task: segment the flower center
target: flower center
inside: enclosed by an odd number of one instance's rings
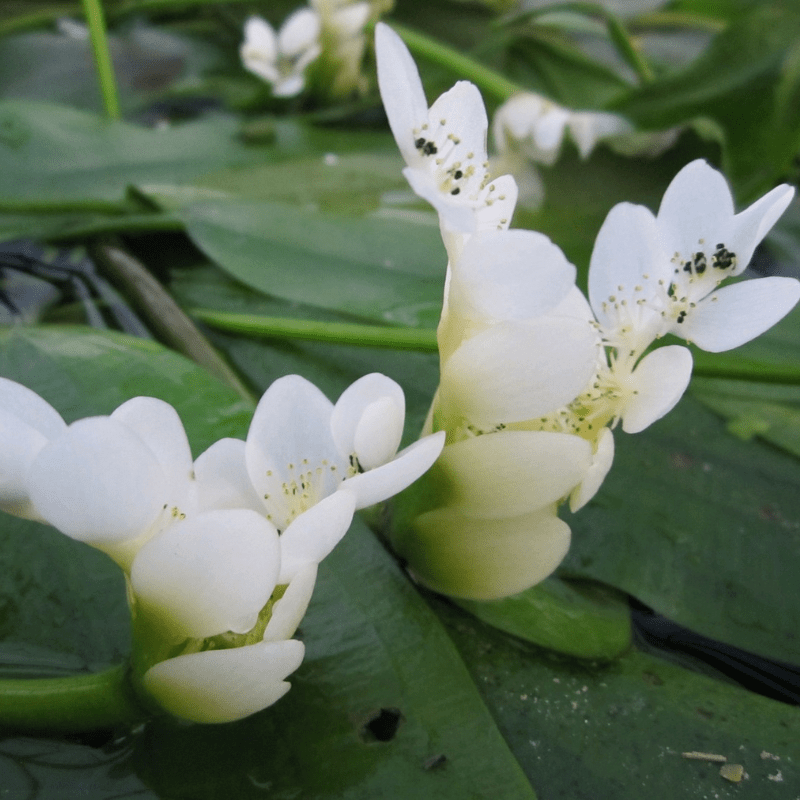
[[[267,470],[266,475],[270,490],[262,496],[267,509],[266,518],[275,525],[279,533],[283,532],[294,519],[334,492],[342,481],[357,474],[361,469],[355,454],[351,454],[348,463],[335,463],[325,458],[315,464],[306,458],[288,464],[279,476],[274,470]]]
[[[433,173],[435,182],[440,190],[453,196],[463,195],[466,200],[479,201],[483,199],[480,195],[490,182],[488,170],[488,161],[478,161],[475,152],[467,149],[459,136],[448,127],[447,120],[442,118],[437,121],[430,120],[413,130],[414,142],[415,147]]]

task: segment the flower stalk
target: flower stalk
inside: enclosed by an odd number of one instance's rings
[[[117,120],[121,118],[121,113],[118,94],[105,23],[101,0],[82,0],[83,6],[90,35],[102,97],[107,116],[112,120]]]

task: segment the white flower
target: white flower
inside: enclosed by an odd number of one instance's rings
[[[306,564],[320,561],[346,532],[353,511],[387,499],[413,482],[431,466],[442,449],[444,434],[426,437],[397,454],[404,424],[405,402],[401,388],[388,377],[375,373],[355,381],[333,405],[320,390],[300,376],[292,375],[276,380],[264,394],[256,410],[245,442],[223,438],[198,458],[195,466],[202,506],[256,509],[281,531],[282,565],[281,583],[291,579],[295,571]],[[329,521],[324,527],[308,524],[318,518]]]
[[[630,133],[633,129],[631,123],[617,114],[593,111],[573,111],[533,92],[524,92],[513,96],[498,109],[493,120],[493,132],[496,144],[501,154],[514,149],[532,161],[548,166],[554,164],[559,155],[564,137],[568,132],[575,143],[582,158],[587,158],[599,140]]]
[[[645,208],[624,203],[611,210],[598,236],[590,266],[589,291],[592,306],[609,344],[621,351],[627,348],[639,354],[658,336],[671,332],[706,350],[718,352],[739,346],[761,334],[788,313],[800,298],[800,283],[793,278],[771,277],[739,282],[719,289],[721,282],[744,271],[756,247],[791,202],[793,188],[780,185],[738,215],[734,213],[733,200],[723,176],[699,159],[683,168],[668,187],[656,218]]]
[[[317,564],[308,564],[295,573],[279,600],[270,600],[281,583],[281,544],[276,528],[261,515],[246,509],[208,511],[175,524],[141,548],[132,565],[130,581],[133,604],[134,638],[134,664],[141,677],[142,686],[167,711],[182,718],[203,723],[230,722],[261,710],[277,701],[290,687],[284,679],[300,665],[304,652],[303,643],[291,639],[308,606],[316,578]],[[327,524],[318,517],[317,525]]]
[[[364,91],[367,87],[367,82],[361,68],[366,50],[366,27],[374,13],[370,3],[365,0],[354,2],[350,0],[310,0],[310,4],[319,16],[321,23],[321,35],[322,51],[319,70],[329,85],[328,91],[330,96],[334,98],[344,97],[355,91]]]
[[[415,192],[435,207],[446,230],[467,234],[490,227],[507,227],[516,201],[516,186],[510,175],[492,180],[489,174],[486,141],[488,122],[480,93],[473,84],[461,81],[437,99],[429,109],[416,65],[401,39],[384,23],[376,24],[376,53],[380,91],[392,132],[407,166],[402,172]]]
[[[277,33],[268,22],[256,16],[250,17],[245,24],[245,40],[240,49],[240,54],[245,67],[272,85],[274,96],[289,97],[299,94],[305,86],[305,69],[321,54],[320,35],[321,27],[319,15],[309,8],[301,8],[287,18]]]

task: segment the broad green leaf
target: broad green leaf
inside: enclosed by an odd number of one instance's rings
[[[499,725],[538,793],[549,800],[637,800],[647,797],[669,800],[696,800],[741,798],[744,793],[760,800],[784,800],[800,793],[800,741],[797,735],[797,708],[750,693],[739,687],[695,673],[636,650],[609,665],[589,664],[554,658],[467,619],[443,605],[438,609]],[[696,751],[723,756],[730,763],[743,765],[747,776],[740,785],[721,778],[719,763],[686,758],[681,754]]]
[[[727,433],[724,423],[687,395],[672,413],[635,437],[617,434],[615,464],[594,502],[570,519],[574,544],[563,565],[564,574],[599,580],[627,592],[665,616],[697,632],[769,658],[795,663],[800,662],[800,607],[796,577],[800,568],[800,550],[792,543],[800,521],[800,462],[758,441],[744,442]]]
[[[237,121],[222,115],[164,130],[141,128],[125,122],[110,122],[96,115],[61,106],[16,100],[0,101],[0,203],[29,204],[44,208],[66,204],[94,203],[108,208],[122,204],[128,186],[136,183],[185,181],[219,167],[252,159],[252,154],[236,139]]]
[[[800,387],[757,383],[748,381],[735,381],[716,379],[696,379],[693,383],[692,392],[700,401],[728,421],[727,428],[734,435],[744,440],[758,436],[800,458]]]
[[[366,318],[406,325],[434,327],[440,314],[445,260],[438,229],[413,222],[337,217],[280,204],[239,201],[218,201],[190,206],[180,212],[190,238],[205,254],[236,279],[262,292],[286,299]]]
[[[629,649],[631,642],[631,624],[629,606],[626,598],[602,586],[565,581],[557,577],[552,577],[521,593],[501,600],[487,601],[454,600],[454,602],[484,622],[506,632],[545,648],[579,658],[604,660],[616,658]]]

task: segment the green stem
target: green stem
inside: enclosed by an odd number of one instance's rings
[[[711,354],[693,349],[694,365],[693,374],[698,377],[703,377],[786,385],[800,385],[800,367],[792,364],[772,364],[754,361],[744,361],[740,358],[718,354]]]
[[[121,115],[118,95],[111,58],[101,2],[101,0],[82,0],[93,49],[104,105],[109,118],[113,120],[120,119]]]
[[[508,79],[498,72],[478,62],[461,52],[437,40],[399,24],[392,19],[391,27],[404,41],[413,54],[426,58],[451,70],[461,78],[472,81],[485,93],[502,102],[517,93],[527,91],[524,87]]]
[[[94,730],[143,721],[150,715],[138,705],[128,678],[127,667],[120,665],[99,673],[59,678],[15,679],[0,680],[0,725],[5,729],[23,730],[29,732],[76,732]]]
[[[431,352],[437,352],[436,332],[432,330],[374,325],[328,322],[291,318],[264,317],[238,313],[224,312],[202,308],[196,308],[189,311],[194,317],[217,329],[267,338],[312,340],[347,345]]]

